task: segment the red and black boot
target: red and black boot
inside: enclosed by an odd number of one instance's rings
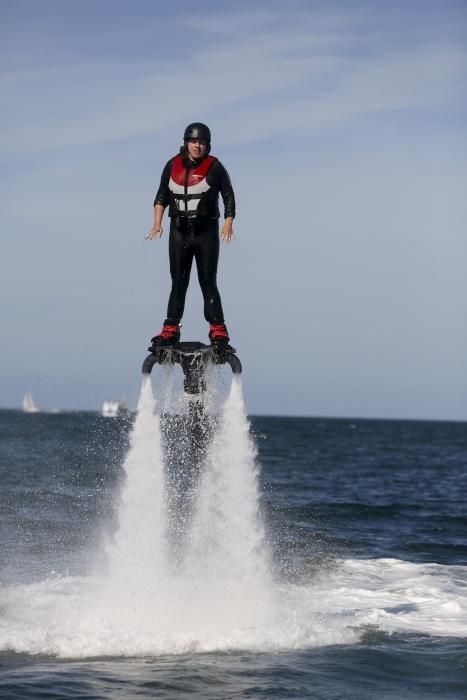
[[[166,319],[163,324],[161,333],[153,337],[151,340],[152,345],[156,347],[165,347],[175,345],[180,339],[180,324],[177,322],[170,319]]]
[[[210,325],[209,338],[212,345],[223,346],[228,345],[230,339],[228,334],[227,329],[224,323],[211,323]]]

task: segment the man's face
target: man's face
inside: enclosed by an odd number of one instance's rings
[[[188,154],[190,158],[194,160],[198,160],[204,157],[206,153],[207,149],[207,143],[205,140],[197,138],[187,139],[187,144]]]

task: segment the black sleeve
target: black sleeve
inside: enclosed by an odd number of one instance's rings
[[[227,171],[220,161],[216,161],[219,168],[219,188],[224,204],[224,218],[230,217],[234,218],[236,213],[235,204],[235,197],[231,181]]]
[[[157,204],[167,207],[170,201],[170,196],[169,183],[173,158],[167,162],[167,163],[163,170],[159,187],[156,196],[154,200],[154,206]]]

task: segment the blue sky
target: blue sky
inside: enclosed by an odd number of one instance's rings
[[[213,152],[227,165],[237,194],[236,242],[221,249],[219,283],[230,333],[244,364],[247,401],[251,412],[311,415],[467,419],[467,251],[466,44],[467,8],[463,2],[295,2],[286,6],[276,2],[220,3],[70,2],[3,0],[0,4],[1,154],[1,294],[2,353],[0,406],[14,407],[28,389],[45,408],[98,408],[105,398],[124,397],[134,404],[147,342],[164,317],[169,289],[167,231],[161,242],[143,240],[152,220],[152,202],[163,165],[178,149],[187,122],[204,120],[213,131]],[[188,297],[183,329],[185,339],[206,338],[201,297],[194,274]]]

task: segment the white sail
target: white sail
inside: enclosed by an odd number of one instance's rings
[[[24,412],[31,413],[36,413],[40,411],[40,409],[35,405],[31,392],[27,392],[29,393],[26,393],[23,399],[22,405],[22,409]]]

